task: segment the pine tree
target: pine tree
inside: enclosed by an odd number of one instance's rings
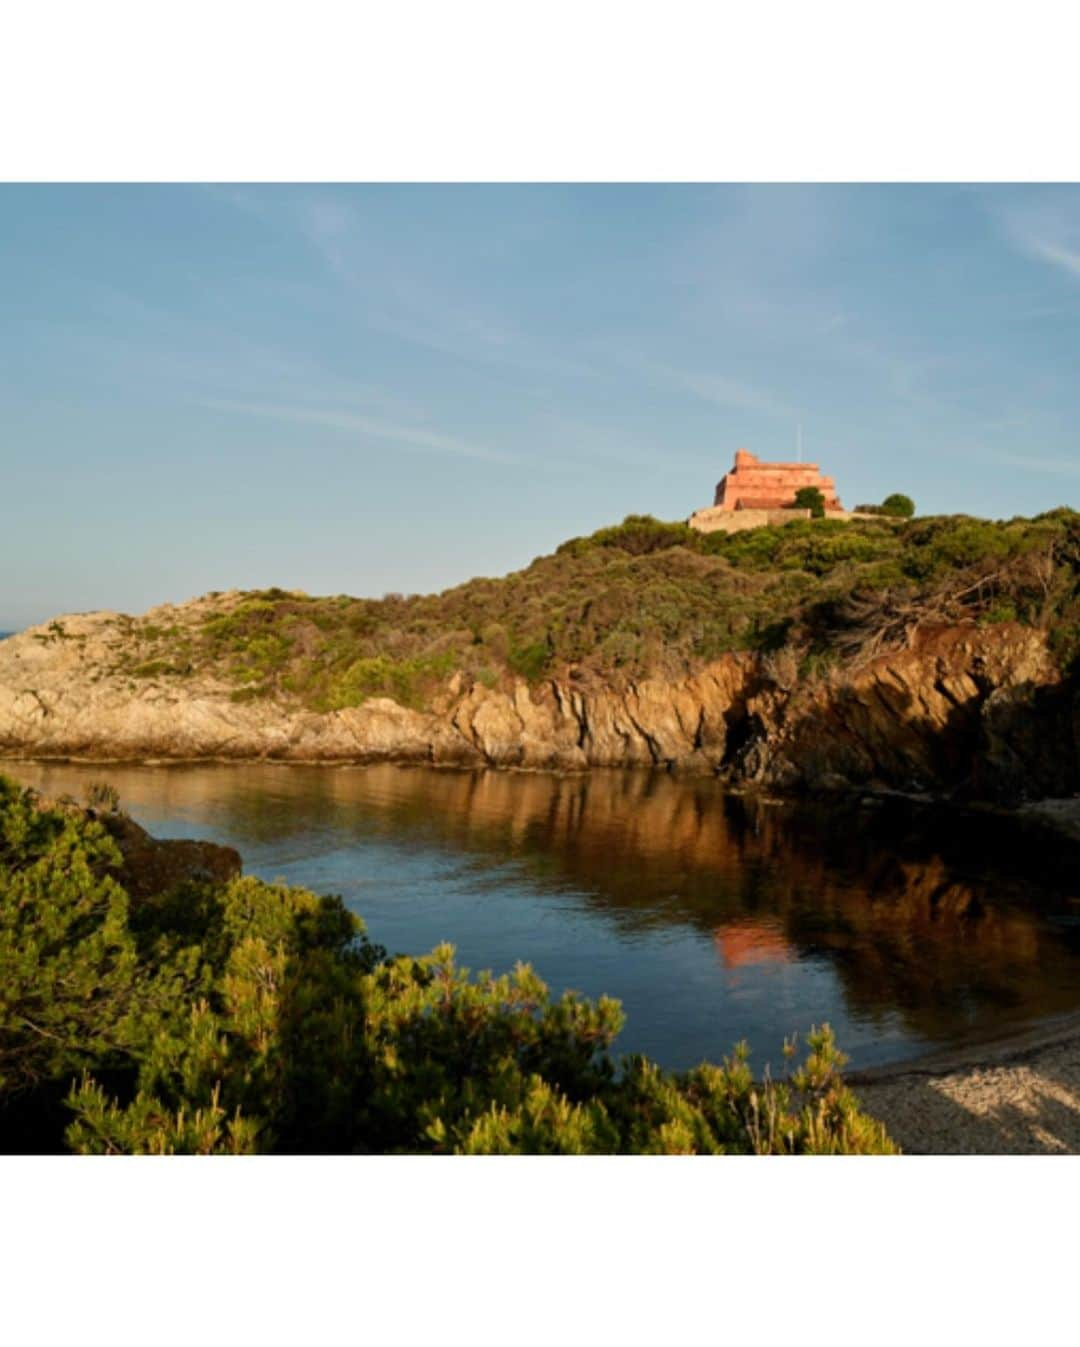
[[[530,966],[519,964],[509,975],[469,974],[447,944],[422,957],[387,958],[338,899],[245,877],[223,885],[189,884],[135,903],[116,880],[119,853],[102,826],[77,809],[48,809],[0,777],[0,1131],[23,1137],[40,1124],[46,1137],[84,1154],[376,1153],[547,1154],[670,1153],[880,1153],[894,1150],[880,1125],[865,1117],[838,1074],[844,1062],[827,1027],[810,1034],[806,1061],[783,1082],[756,1082],[742,1046],[724,1062],[673,1075],[640,1056],[619,1060],[610,1051],[624,1020],[618,1002],[566,994],[556,999]]]

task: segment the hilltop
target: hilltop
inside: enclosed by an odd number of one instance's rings
[[[1080,637],[1080,514],[1062,509],[1031,519],[992,522],[965,516],[913,519],[805,520],[733,534],[708,534],[641,515],[575,540],[502,579],[479,578],[435,595],[364,599],[270,590],[214,594],[133,617],[113,612],[59,618],[0,646],[0,744],[5,752],[113,757],[243,756],[362,760],[377,757],[558,768],[649,763],[712,771],[779,786],[844,780],[914,788],[971,787],[954,756],[997,734],[992,777],[1030,775],[1033,725],[1068,720]],[[1057,761],[1037,766],[1038,794],[1064,790],[1076,767]],[[832,742],[807,743],[827,728]]]

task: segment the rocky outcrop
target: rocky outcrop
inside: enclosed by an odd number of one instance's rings
[[[54,800],[30,792],[40,810],[56,810],[99,822],[114,841],[120,854],[120,864],[110,870],[130,896],[136,899],[149,898],[166,892],[185,882],[224,884],[242,874],[242,859],[234,848],[200,840],[154,838],[128,815],[117,808],[100,809],[82,806],[70,799]]]
[[[223,884],[239,876],[242,870],[241,857],[235,849],[201,840],[154,838],[125,813],[109,813],[98,816],[116,842],[122,857],[122,865],[116,877],[132,897],[138,899],[163,893],[186,881]]]
[[[970,796],[1017,802],[1020,798],[1069,793],[1080,786],[1080,706],[1075,687],[1061,679],[1042,632],[1014,624],[924,629],[911,648],[888,654],[809,689],[778,699],[775,690],[749,704],[760,724],[739,766],[742,777],[771,783],[822,787],[865,784],[908,791],[959,791]]]
[[[134,676],[116,669],[117,614],[94,614],[60,620],[0,643],[0,754],[109,760],[184,759],[261,759],[358,762],[383,760],[561,770],[606,766],[650,766],[709,773],[778,790],[866,788],[960,793],[1009,801],[1070,793],[1080,786],[1080,706],[1073,686],[1061,680],[1042,632],[1015,624],[951,627],[920,633],[911,647],[809,682],[778,658],[734,652],[683,678],[606,679],[576,667],[540,684],[490,688],[457,673],[424,712],[375,696],[359,706],[322,714],[284,700],[237,700],[235,688],[198,677]]]

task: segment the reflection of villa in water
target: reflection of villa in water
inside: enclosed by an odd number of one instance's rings
[[[772,963],[791,963],[795,957],[795,952],[774,924],[761,922],[738,922],[719,925],[714,929],[713,939],[724,968],[730,969]]]

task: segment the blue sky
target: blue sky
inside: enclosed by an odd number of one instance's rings
[[[1080,502],[1080,188],[1014,186],[28,186],[0,185],[0,452],[4,486],[0,557],[0,629],[99,606],[134,611],[216,589],[276,585],[321,593],[421,592],[518,567],[567,538],[642,511],[677,519],[706,504],[739,445],[766,457],[792,458],[800,422],[806,455],[834,475],[847,506],[906,490],[924,513],[958,510],[1001,517]]]

